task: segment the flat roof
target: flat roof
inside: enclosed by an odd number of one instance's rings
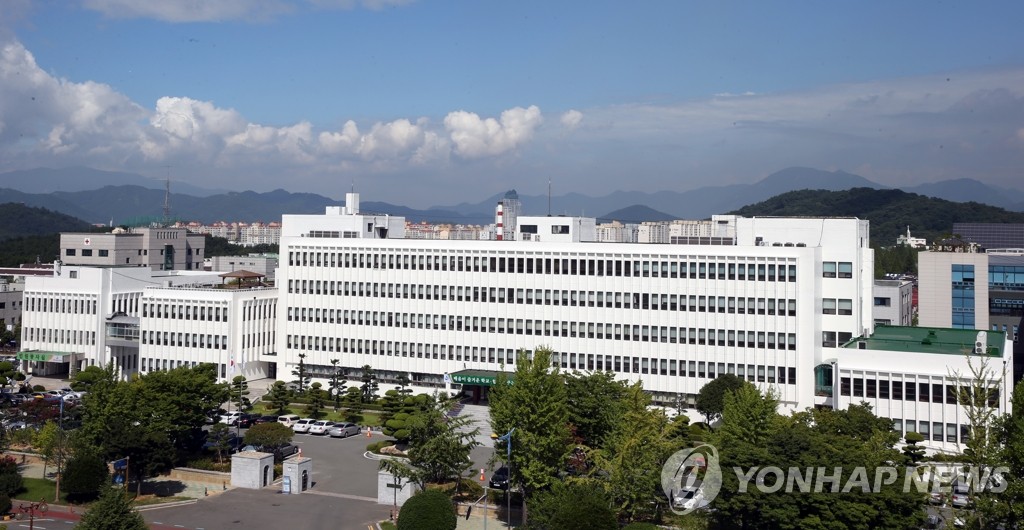
[[[973,354],[978,333],[983,333],[986,337],[986,355],[990,357],[1002,357],[1005,340],[1005,332],[966,329],[896,326],[877,326],[874,333],[867,337],[857,337],[842,346],[848,349],[859,349],[861,343],[865,343],[864,349],[891,351],[902,351],[920,353],[963,355]]]

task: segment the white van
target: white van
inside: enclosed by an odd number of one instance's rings
[[[300,419],[300,416],[295,414],[288,414],[286,415],[282,415],[278,417],[277,421],[282,424],[290,428]]]

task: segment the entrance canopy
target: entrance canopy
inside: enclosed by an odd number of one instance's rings
[[[469,385],[494,386],[497,380],[498,374],[502,372],[483,370],[462,370],[450,374],[451,380],[454,383]],[[514,377],[512,373],[504,372],[508,381],[512,381]]]
[[[52,362],[57,363],[70,362],[74,353],[66,352],[43,351],[31,350],[29,351],[24,351],[16,353],[16,360],[29,361]]]

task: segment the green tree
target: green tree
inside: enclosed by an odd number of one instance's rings
[[[132,501],[124,490],[120,488],[104,488],[98,501],[92,505],[82,518],[79,524],[75,526],[76,530],[147,530],[148,526],[140,514],[133,509]]]
[[[109,484],[110,478],[107,463],[93,451],[79,451],[68,460],[61,482],[62,490],[66,492],[69,499],[79,502],[89,501],[97,497],[104,486]]]
[[[575,372],[565,374],[567,403],[570,424],[574,429],[576,443],[591,447],[601,447],[606,437],[620,421],[624,412],[622,405],[626,390],[625,382],[615,380],[614,372],[592,372],[588,373]]]
[[[400,510],[397,525],[398,530],[454,530],[457,525],[457,518],[451,500],[439,490],[433,489],[421,491],[407,500]]]
[[[307,410],[312,418],[318,418],[325,407],[327,397],[326,392],[322,387],[321,383],[316,382],[312,384],[307,392],[308,403]]]
[[[292,373],[296,377],[297,389],[297,393],[301,395],[305,393],[310,381],[310,376],[306,367],[304,360],[306,356],[305,352],[298,355],[299,361]]]
[[[17,462],[12,456],[4,456],[0,458],[0,495],[4,495],[12,497],[21,490],[23,483]]]
[[[550,487],[561,470],[569,447],[570,437],[565,382],[558,368],[551,365],[551,349],[539,348],[531,355],[521,350],[517,356],[513,385],[506,374],[500,372],[489,394],[492,429],[500,436],[515,429],[511,438],[510,483],[523,489],[527,505],[534,492]],[[495,451],[504,460],[506,452],[503,445]]]
[[[1008,471],[1002,478],[1007,481],[1005,492],[1001,495],[1006,507],[1002,517],[1005,528],[1024,528],[1024,381],[1020,381],[1015,387],[1012,397],[1012,412],[1002,419],[1000,425],[1001,450],[999,455],[1001,464],[1007,467]]]
[[[32,447],[43,457],[44,465],[44,476],[46,476],[46,467],[52,463],[66,461],[69,456],[70,447],[66,439],[65,432],[59,427],[58,422],[50,420],[45,423],[40,429],[33,434],[32,439]],[[61,472],[58,468],[57,473]]]
[[[247,396],[249,395],[247,380],[244,375],[237,375],[232,380],[229,386],[229,399],[237,411],[244,412],[252,409],[251,403]]]
[[[619,528],[615,511],[611,508],[613,501],[600,483],[592,480],[561,482],[554,483],[551,489],[538,492],[531,506],[530,519],[526,525],[528,530],[615,530]]]
[[[91,390],[92,386],[98,382],[109,384],[114,384],[110,377],[110,373],[103,367],[95,365],[90,365],[84,369],[76,372],[73,380],[70,385],[73,390],[81,392],[87,392]]]
[[[244,443],[250,445],[262,448],[276,448],[287,443],[291,442],[294,436],[294,431],[288,427],[278,422],[270,422],[255,425],[248,430],[244,437]]]
[[[362,369],[361,384],[360,388],[362,393],[362,403],[374,403],[377,399],[377,392],[379,388],[376,374],[370,365],[364,365]]]
[[[14,364],[8,361],[0,362],[0,388],[6,391],[9,387],[13,388],[16,384],[25,380],[25,375],[16,368]]]
[[[271,386],[265,399],[271,406],[275,408],[278,414],[284,414],[291,402],[290,395],[285,383],[281,381],[275,381]]]
[[[908,463],[912,465],[916,464],[924,459],[925,452],[925,448],[917,444],[919,444],[925,440],[924,436],[916,432],[908,432],[904,438],[905,442],[902,452]]]
[[[607,474],[607,487],[620,516],[628,520],[651,517],[657,501],[662,498],[656,494],[661,482],[661,468],[672,452],[678,449],[678,445],[668,438],[668,419],[662,411],[650,409],[650,396],[644,392],[641,383],[637,382],[628,388],[622,401],[624,410],[622,418],[615,426],[601,450],[597,454],[598,467]]]
[[[412,416],[408,424],[409,436],[408,463],[392,460],[382,460],[381,468],[414,481],[424,489],[427,483],[443,483],[460,478],[472,465],[470,457],[472,450],[480,445],[476,440],[479,429],[467,429],[473,420],[469,417],[448,418],[446,414],[450,404],[447,400],[430,400],[430,409]]]
[[[363,401],[363,395],[362,390],[358,387],[353,385],[348,388],[345,399],[346,407],[346,413],[345,417],[346,421],[357,423],[362,421]]]
[[[330,362],[332,369],[329,385],[329,390],[333,399],[335,413],[339,409],[345,388],[348,382],[344,376],[342,370],[339,366],[339,359],[332,359]]]
[[[705,417],[706,424],[710,425],[722,416],[726,395],[749,383],[733,374],[722,374],[702,387],[698,394],[696,401],[696,410]]]
[[[216,452],[219,464],[224,462],[224,455],[230,453],[230,444],[232,436],[231,430],[226,424],[218,422],[211,426],[208,432],[208,440],[212,449]]]
[[[409,386],[411,382],[407,374],[403,373],[396,377],[396,380],[399,386],[397,390],[400,395],[405,396],[410,395],[413,391]]]

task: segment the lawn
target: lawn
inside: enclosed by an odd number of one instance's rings
[[[23,490],[15,495],[13,499],[37,502],[42,499],[49,503],[54,502],[54,497],[56,490],[55,482],[51,480],[38,478],[29,478],[23,477]],[[60,504],[67,504],[66,494],[62,492]]]

